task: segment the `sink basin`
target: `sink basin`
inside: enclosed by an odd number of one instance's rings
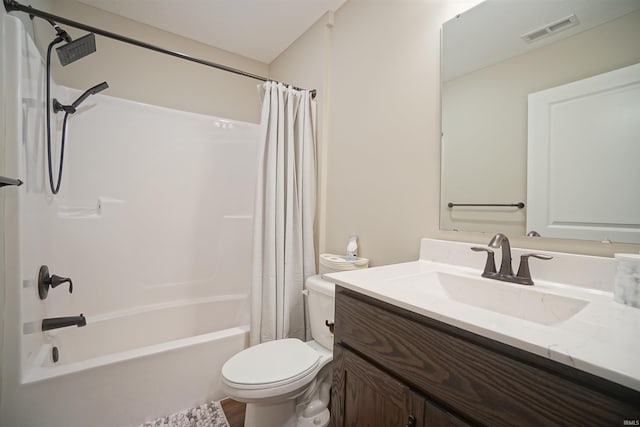
[[[472,277],[442,272],[431,272],[410,277],[400,278],[396,286],[407,286],[419,294],[430,295],[447,299],[478,308],[529,321],[544,325],[553,325],[561,323],[569,319],[582,310],[590,301],[550,293],[531,287],[507,284],[489,279]]]

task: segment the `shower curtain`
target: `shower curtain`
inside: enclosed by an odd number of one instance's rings
[[[316,102],[312,100],[310,92],[297,90],[274,82],[266,82],[258,87],[262,102],[260,159],[254,218],[254,233],[250,345],[266,341],[290,337],[305,339],[305,318],[302,292],[305,278],[316,273],[313,232],[316,203],[316,151],[315,142]]]

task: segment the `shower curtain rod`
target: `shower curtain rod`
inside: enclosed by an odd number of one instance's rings
[[[5,8],[7,12],[18,11],[28,13],[31,17],[35,16],[82,30],[90,32],[109,38],[168,55],[207,66],[265,82],[270,81],[275,81],[265,77],[220,64],[208,61],[179,52],[170,50],[122,35],[97,28],[39,10],[29,6],[25,6],[14,0],[3,0]],[[315,98],[316,94],[316,89],[310,90],[311,97]],[[292,86],[295,90],[304,90],[304,89]],[[282,83],[288,86],[286,83]]]

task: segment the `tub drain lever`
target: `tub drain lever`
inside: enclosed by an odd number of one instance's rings
[[[48,266],[42,265],[40,268],[38,276],[38,291],[40,299],[45,299],[48,295],[49,288],[54,288],[64,283],[69,282],[69,293],[73,293],[73,286],[71,278],[67,278],[49,274]]]

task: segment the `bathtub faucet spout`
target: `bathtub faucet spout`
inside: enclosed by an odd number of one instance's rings
[[[42,320],[42,331],[56,329],[74,325],[80,327],[86,326],[86,319],[82,313],[78,316],[63,317],[51,318],[46,318]]]

